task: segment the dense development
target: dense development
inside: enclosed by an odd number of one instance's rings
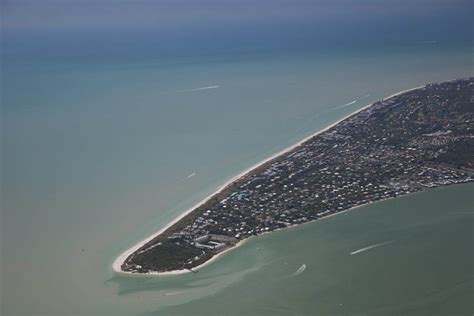
[[[395,197],[437,186],[473,181],[474,155],[474,77],[438,84],[433,84],[377,102],[350,117],[292,150],[262,165],[235,181],[159,235],[128,256],[121,267],[122,271],[141,273],[191,269],[205,262],[221,251],[235,245],[238,241],[252,236],[311,221],[364,204]]]

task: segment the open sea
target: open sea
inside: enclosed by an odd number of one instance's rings
[[[435,189],[392,200],[375,203],[334,217],[251,239],[242,246],[227,253],[198,273],[164,277],[116,276],[110,265],[121,252],[153,233],[239,172],[363,106],[396,92],[424,84],[474,75],[471,45],[447,45],[437,42],[394,43],[391,47],[311,49],[294,51],[266,52],[133,59],[113,58],[42,59],[25,56],[4,58],[2,74],[2,154],[1,279],[2,311],[4,315],[402,315],[472,315],[474,290],[474,184],[467,184]]]

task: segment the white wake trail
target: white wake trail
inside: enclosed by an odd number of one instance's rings
[[[367,94],[363,96],[359,99],[358,100],[354,100],[345,104],[332,108],[334,109],[338,109],[346,107],[354,104],[358,102],[371,96],[370,94]]]
[[[297,276],[304,272],[304,271],[306,268],[306,264],[303,264],[293,275],[293,276]]]
[[[209,86],[196,88],[181,90],[177,90],[174,92],[187,92],[198,91],[202,90],[215,89],[221,87],[218,85],[212,85],[214,86]]]
[[[376,244],[366,247],[359,249],[350,253],[350,255],[354,255],[368,250],[382,246],[391,243],[395,241],[393,240],[389,241],[388,241]]]
[[[179,292],[172,292],[162,294],[165,296],[169,296],[181,294],[185,291],[181,291]]]
[[[336,107],[338,108],[342,108],[348,106],[349,106],[356,103],[357,101],[358,103],[358,100],[354,100],[350,102],[343,105]]]

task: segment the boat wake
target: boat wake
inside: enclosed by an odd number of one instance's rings
[[[354,100],[345,104],[335,107],[332,109],[334,110],[346,107],[354,104],[364,99],[365,99],[371,95],[369,94],[364,95],[362,98],[361,98],[357,100]]]
[[[203,90],[215,89],[221,87],[218,85],[212,85],[214,86],[209,86],[196,88],[181,90],[176,90],[175,92],[179,93],[186,92],[200,91]]]
[[[299,268],[298,269],[294,274],[293,272],[293,276],[297,276],[304,272],[305,268],[306,270],[306,265],[304,264]]]
[[[163,296],[169,296],[181,294],[185,291],[181,291],[179,292],[174,292],[164,293]]]
[[[357,101],[358,103],[358,100],[354,100],[350,102],[337,107],[335,109],[346,107],[356,103]]]
[[[359,249],[350,253],[350,255],[354,255],[365,251],[379,247],[393,242],[395,241],[393,240],[389,241],[388,241],[376,244],[366,247]]]

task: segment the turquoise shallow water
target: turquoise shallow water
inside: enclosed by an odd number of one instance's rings
[[[3,73],[3,136],[2,277],[3,312],[7,315],[69,315],[140,314],[165,310],[170,313],[189,313],[194,310],[206,313],[216,298],[224,302],[216,312],[235,309],[238,302],[259,313],[305,313],[316,308],[314,297],[325,297],[317,305],[321,313],[333,313],[336,302],[348,304],[352,311],[375,311],[379,308],[412,308],[413,299],[454,284],[429,280],[440,267],[424,264],[427,256],[416,253],[420,247],[400,247],[408,237],[390,231],[408,226],[412,219],[389,210],[399,204],[417,206],[412,215],[419,213],[413,232],[423,226],[424,217],[437,205],[428,202],[439,195],[429,193],[383,204],[381,212],[398,225],[388,229],[386,238],[368,218],[361,215],[360,226],[367,218],[367,226],[357,229],[341,218],[359,218],[361,211],[297,229],[255,239],[225,256],[198,274],[159,279],[116,277],[110,267],[117,254],[155,231],[240,171],[368,103],[395,92],[430,82],[473,75],[471,48],[441,48],[436,45],[420,45],[395,51],[377,50],[314,52],[275,55],[263,54],[229,57],[212,56],[163,62],[151,59],[143,62],[82,60],[74,62],[26,60],[6,61]],[[415,259],[398,271],[414,269],[413,276],[422,262],[426,270],[419,282],[427,284],[405,292],[399,290],[409,284],[396,274],[364,288],[346,287],[345,282],[363,282],[374,277],[361,272],[368,263],[380,268],[379,259],[394,268],[403,264],[389,254],[364,261],[361,253],[355,266],[335,265],[347,251],[391,237],[397,241],[366,254],[373,256],[398,245],[398,257]],[[445,219],[439,208],[432,220],[440,222],[438,229],[457,232],[444,242],[460,246],[449,248],[432,232],[430,254],[433,263],[447,265],[453,280],[464,281],[469,267],[448,266],[442,251],[450,250],[456,259],[450,263],[469,263],[470,253],[466,251],[469,220],[454,223]],[[464,212],[468,212],[469,193],[461,186],[444,191],[447,200]],[[387,292],[380,304],[373,305],[355,298]],[[278,279],[295,272],[302,263],[308,264],[301,278]],[[432,311],[437,301],[428,297],[418,305]],[[463,304],[467,291],[462,282],[458,301]],[[254,252],[257,242],[267,249],[259,254]],[[305,257],[312,244],[317,247],[310,258]],[[188,90],[215,85],[220,88],[192,91]],[[279,248],[281,240],[287,240],[287,246]],[[314,242],[315,235],[326,243]],[[353,101],[351,106],[336,108]],[[449,198],[458,194],[464,199]]]

